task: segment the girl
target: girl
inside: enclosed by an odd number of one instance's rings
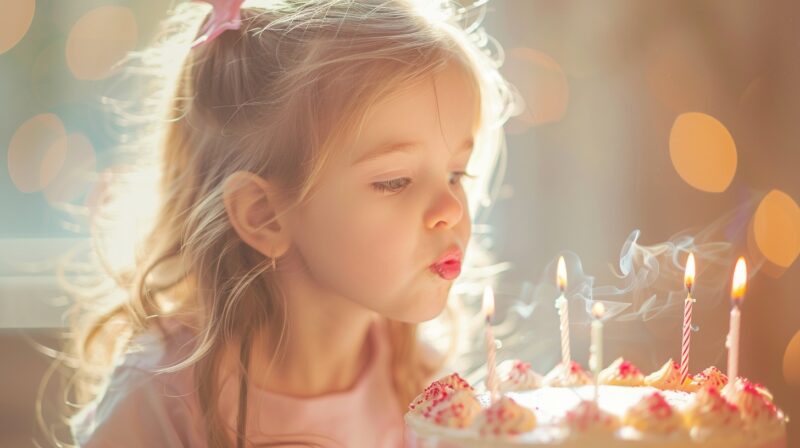
[[[76,442],[85,447],[183,446],[238,447],[287,445],[365,447],[395,447],[403,445],[403,413],[408,403],[439,371],[444,361],[439,353],[423,348],[415,326],[442,313],[471,237],[471,210],[490,196],[488,180],[502,145],[501,125],[512,109],[508,87],[496,71],[497,63],[483,46],[491,42],[472,19],[482,11],[428,0],[282,0],[240,5],[236,0],[208,5],[181,4],[166,23],[165,40],[140,56],[146,66],[160,70],[169,94],[158,149],[158,209],[130,267],[114,275],[118,294],[105,294],[78,310],[74,336],[78,372],[72,384],[80,409],[70,422]],[[481,171],[472,185],[463,185],[469,167]],[[178,62],[177,76],[169,78],[169,67]]]

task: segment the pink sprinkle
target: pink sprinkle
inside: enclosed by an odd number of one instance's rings
[[[631,363],[627,361],[622,361],[619,367],[619,372],[622,377],[625,378],[629,376],[637,376],[641,375],[641,371]]]

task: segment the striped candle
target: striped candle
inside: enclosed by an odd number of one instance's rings
[[[688,376],[689,359],[690,343],[692,327],[692,311],[694,299],[691,297],[695,274],[695,262],[693,254],[690,252],[687,262],[685,272],[685,286],[688,292],[684,308],[683,331],[681,357],[680,369],[681,379],[681,383],[684,384]]]
[[[690,349],[691,328],[692,316],[692,310],[694,299],[692,299],[691,295],[688,295],[685,301],[682,345],[680,369],[681,377],[681,383],[683,384],[686,380],[688,376],[689,353]]]

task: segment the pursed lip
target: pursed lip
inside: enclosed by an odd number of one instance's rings
[[[441,277],[447,280],[453,280],[460,274],[462,261],[463,253],[458,246],[453,246],[442,254],[434,263],[430,265],[430,269]]]

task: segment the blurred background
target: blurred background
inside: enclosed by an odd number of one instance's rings
[[[725,364],[724,340],[728,325],[730,278],[735,257],[745,255],[752,269],[742,309],[741,374],[767,386],[790,417],[790,446],[800,446],[800,262],[800,83],[800,4],[793,1],[582,1],[496,0],[490,3],[483,24],[505,50],[504,72],[528,107],[507,124],[508,154],[504,182],[488,223],[494,230],[490,245],[498,260],[510,263],[498,293],[499,359],[524,356],[540,373],[549,370],[558,359],[555,258],[565,254],[570,270],[569,294],[574,358],[585,365],[588,354],[588,318],[583,305],[594,297],[611,304],[606,326],[606,362],[623,355],[649,374],[669,358],[679,359],[684,290],[682,268],[689,249],[698,257],[691,371]],[[34,397],[52,359],[34,348],[37,342],[56,348],[70,299],[56,282],[54,271],[57,259],[87,241],[88,231],[74,217],[88,214],[103,176],[120,169],[114,150],[119,134],[101,98],[116,85],[114,62],[149,43],[170,2],[151,0],[86,0],[81,2],[2,0],[0,22],[0,148],[6,154],[0,176],[0,373],[0,447],[51,446],[36,428]],[[44,389],[44,408],[54,407],[61,397]]]

